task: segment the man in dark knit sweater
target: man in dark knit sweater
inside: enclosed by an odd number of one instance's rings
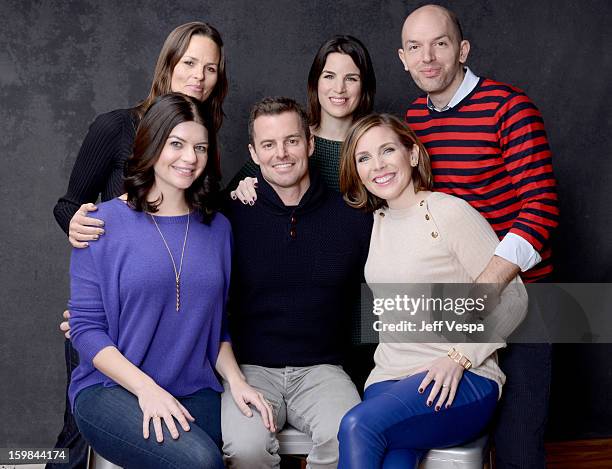
[[[402,47],[398,52],[405,69],[425,94],[413,101],[406,114],[406,121],[419,137],[431,156],[435,189],[465,199],[487,219],[500,239],[500,243],[489,263],[475,282],[505,284],[519,273],[525,282],[544,280],[552,273],[550,237],[558,222],[558,205],[550,151],[541,115],[531,100],[518,88],[486,78],[479,78],[465,65],[470,48],[455,14],[440,6],[426,5],[412,12],[405,20],[402,31]],[[543,439],[547,413],[550,382],[551,352],[549,344],[513,344],[500,354],[500,366],[508,377],[500,405],[499,421],[495,428],[496,468],[545,468]]]
[[[338,193],[329,191],[316,173],[308,170],[308,159],[314,148],[304,110],[294,101],[286,98],[266,98],[254,106],[249,120],[250,152],[260,171],[258,201],[255,206],[244,205],[238,201],[231,203],[226,212],[232,224],[234,240],[234,257],[229,309],[232,340],[243,373],[249,383],[263,393],[274,409],[277,428],[281,429],[287,423],[310,435],[314,445],[307,461],[310,468],[333,468],[337,466],[338,446],[336,437],[341,417],[360,400],[356,388],[341,366],[350,338],[350,314],[358,295],[368,251],[372,216],[349,208]],[[280,460],[276,435],[265,430],[258,413],[248,419],[236,406],[229,393],[229,383],[224,383],[226,388],[222,401],[222,428],[226,461],[231,468],[263,468],[278,467]]]

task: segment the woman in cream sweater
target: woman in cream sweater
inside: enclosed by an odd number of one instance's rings
[[[450,342],[416,343],[381,336],[375,355],[375,366],[366,383],[364,402],[352,409],[343,419],[340,430],[340,468],[416,467],[427,449],[461,444],[475,437],[484,430],[493,415],[505,378],[497,364],[496,349],[506,346],[503,341],[525,316],[526,295],[518,277],[502,293],[499,303],[485,321],[495,343],[454,343]],[[375,114],[360,119],[350,129],[341,156],[340,186],[350,206],[373,212],[374,222],[368,259],[365,268],[365,278],[377,297],[378,284],[406,284],[407,289],[417,284],[446,283],[473,283],[493,255],[498,239],[486,220],[465,201],[447,194],[431,191],[433,178],[428,154],[413,132],[400,120],[390,115]]]

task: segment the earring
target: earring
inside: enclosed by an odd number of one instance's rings
[[[414,152],[416,153],[412,153],[410,159],[410,163],[412,167],[417,167],[419,159],[418,154],[418,153]]]

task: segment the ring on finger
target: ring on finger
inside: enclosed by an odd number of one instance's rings
[[[442,384],[442,388],[447,388],[451,385],[448,384]]]

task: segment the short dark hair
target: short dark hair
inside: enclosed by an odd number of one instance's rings
[[[376,90],[376,78],[370,55],[362,42],[353,36],[347,35],[336,35],[322,44],[314,59],[309,72],[307,88],[309,123],[315,129],[319,128],[321,118],[320,103],[318,97],[318,82],[325,65],[328,55],[335,52],[349,55],[359,70],[362,85],[359,103],[353,114],[353,121],[372,112]]]
[[[215,212],[218,199],[221,175],[216,135],[211,117],[205,114],[200,102],[193,98],[179,93],[170,93],[156,98],[141,120],[135,138],[133,152],[126,165],[124,187],[127,193],[128,206],[138,211],[157,212],[161,199],[151,202],[146,199],[155,181],[154,166],[158,160],[169,135],[176,126],[184,122],[195,122],[203,125],[208,130],[208,157],[206,165],[202,173],[185,192],[186,201],[191,208],[201,212],[203,223],[210,223]]]
[[[293,99],[285,97],[266,97],[253,105],[250,112],[248,125],[249,139],[250,144],[254,146],[254,122],[257,117],[268,115],[278,115],[287,112],[295,112],[298,116],[307,141],[310,139],[310,130],[307,115],[302,106]]]
[[[387,127],[395,133],[403,145],[409,150],[415,143],[419,149],[419,158],[417,167],[412,171],[412,175],[415,191],[433,190],[433,178],[430,160],[427,150],[411,128],[405,122],[390,114],[372,114],[362,118],[353,124],[342,147],[340,161],[340,188],[346,202],[352,207],[371,212],[387,205],[386,201],[367,191],[358,174],[355,159],[355,152],[358,142],[368,130],[377,127]]]

